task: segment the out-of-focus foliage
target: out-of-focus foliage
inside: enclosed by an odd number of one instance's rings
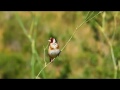
[[[38,21],[38,26],[34,28],[34,32],[36,32],[36,37],[35,41],[36,49],[39,55],[39,61],[35,60],[35,75],[37,75],[44,65],[44,59],[43,61],[44,55],[43,46],[46,46],[48,43],[48,39],[52,36],[56,37],[58,42],[60,46],[60,48],[62,48],[70,37],[77,26],[83,22],[87,14],[87,12],[31,12],[19,12],[0,12],[0,78],[31,78],[31,66],[30,68],[31,60],[31,44],[27,37],[25,35],[17,20],[16,19],[16,13],[19,15],[29,35],[30,31],[31,24],[33,20],[33,16],[34,14]],[[77,32],[67,46],[61,53],[60,56],[55,59],[55,61],[45,68],[42,72],[40,76],[40,78],[113,78],[114,71],[112,59],[111,58],[110,49],[103,35],[99,29],[98,23],[101,27],[102,23],[102,14],[100,14],[90,21],[86,23],[81,27],[79,28]],[[117,60],[120,60],[120,44],[119,39],[120,41],[120,16],[119,18],[120,12],[116,17],[116,31],[115,28],[115,22],[114,18],[116,14],[116,12],[106,12],[105,23],[105,34],[106,34],[113,45],[113,49]],[[47,50],[46,53],[46,59],[47,63],[49,62],[49,58],[47,55]],[[115,30],[115,34],[112,42],[112,37]],[[91,17],[95,15],[98,12],[95,12]]]

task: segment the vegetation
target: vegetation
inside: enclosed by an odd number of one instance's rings
[[[119,43],[120,35],[120,25],[119,27],[120,18],[119,16],[120,12],[84,12],[86,11],[80,12],[55,12],[49,11],[51,12],[0,12],[0,78],[45,78],[43,79],[50,78],[60,79],[62,78],[66,79],[73,78],[116,78],[114,79],[120,78],[120,52],[119,54],[120,48],[120,41]],[[49,63],[49,58],[47,54],[48,44],[48,39],[51,37],[55,37],[60,45],[61,53],[59,57],[55,58],[53,63]]]

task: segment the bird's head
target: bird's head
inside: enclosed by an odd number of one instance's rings
[[[51,37],[48,41],[51,43],[57,43],[57,40],[55,38]]]

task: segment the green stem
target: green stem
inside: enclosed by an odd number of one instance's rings
[[[112,45],[104,32],[103,33],[103,34],[106,40],[107,41],[110,48],[111,56],[113,61],[114,71],[114,79],[118,78],[117,77],[117,67],[115,57]]]
[[[105,17],[106,13],[104,12],[102,16],[102,26],[101,30],[110,48],[111,55],[113,63],[114,69],[114,79],[118,78],[117,77],[117,68],[116,61],[113,49],[112,45],[109,39],[106,35],[104,31],[105,31]]]
[[[34,62],[35,64],[34,59],[34,55],[32,55],[31,62],[31,66],[32,70],[31,72],[31,76],[33,79],[35,75],[34,74]]]
[[[73,33],[69,39],[66,43],[61,50],[61,53],[70,41],[78,29],[85,23],[91,20],[101,13],[100,11],[99,13],[98,13],[89,19],[87,18],[90,16],[87,15],[86,19],[84,20],[86,21],[84,21],[75,29]],[[49,63],[42,68],[37,75],[36,78],[38,78],[38,77],[43,70],[50,64],[53,62],[49,62]],[[53,61],[56,59],[54,57]],[[88,14],[89,14],[89,13],[88,12]],[[46,46],[46,48],[47,48],[47,47]],[[44,48],[44,50],[45,50],[45,49]],[[44,52],[44,54],[45,54],[45,53]]]
[[[118,61],[118,79],[120,79],[120,61]]]
[[[32,55],[31,65],[32,69],[32,78],[36,77],[35,76],[34,66],[35,62],[35,41],[33,39],[31,43]]]
[[[110,44],[111,54],[114,66],[115,72],[117,69],[116,62],[113,50],[112,46]]]
[[[117,66],[114,71],[114,79],[118,79],[117,78],[118,73]]]

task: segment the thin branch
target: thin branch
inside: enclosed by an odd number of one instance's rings
[[[110,48],[110,51],[113,63],[115,73],[114,71],[114,78],[117,78],[117,69],[116,60],[113,49],[112,44],[106,34],[104,33],[105,29],[105,12],[103,13],[102,22],[102,26],[101,30]],[[116,30],[116,25],[115,28]],[[115,21],[115,23],[116,23],[116,22]]]
[[[91,12],[90,16],[89,14],[90,10],[87,15],[85,20],[86,20],[90,18],[94,12],[95,11]],[[89,15],[89,16],[88,17],[88,15]]]
[[[114,18],[114,29],[112,37],[112,42],[113,42],[115,35],[116,27],[117,23],[116,18],[118,13],[119,12],[115,13]]]
[[[65,45],[61,50],[62,52],[64,49],[73,37],[77,30],[85,23],[89,21],[94,18],[96,18],[94,17],[102,12],[100,12],[91,18],[85,21],[78,26],[74,31],[72,35],[69,39]]]
[[[45,52],[49,44],[45,47],[44,48],[44,57],[45,67],[47,64],[46,63],[45,56]]]
[[[99,12],[99,13],[95,15],[91,18],[87,20],[83,21],[83,23],[81,24],[76,28],[71,36],[67,42],[61,50],[61,53],[70,41],[78,29],[85,23],[89,21],[94,18],[96,18],[94,17],[98,15],[102,12]],[[36,77],[36,80],[40,74],[47,66],[53,62],[56,58],[54,58],[52,62],[50,62],[42,68]]]
[[[42,68],[36,77],[36,79],[37,79],[39,75],[47,66],[53,62],[55,58],[54,58],[52,62],[50,62]]]

